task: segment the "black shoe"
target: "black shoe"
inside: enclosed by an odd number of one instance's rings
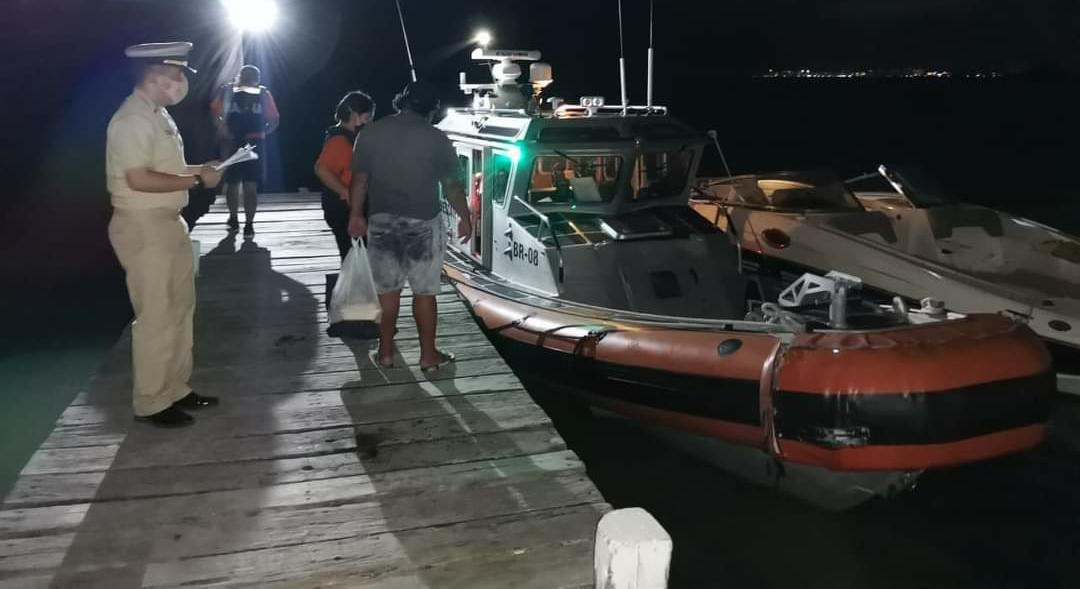
[[[194,424],[194,418],[179,408],[175,404],[162,411],[149,416],[139,417],[138,419],[145,420],[158,427],[167,428],[176,428],[188,426]]]
[[[253,223],[248,222],[250,223],[246,223],[243,232],[244,237],[254,237],[255,231],[253,227]]]
[[[227,221],[227,226],[230,231],[235,232],[239,230],[239,224],[237,216],[230,216]]]
[[[219,398],[200,395],[194,392],[192,392],[187,395],[173,404],[174,407],[190,410],[196,410],[209,407],[217,406],[219,403]]]

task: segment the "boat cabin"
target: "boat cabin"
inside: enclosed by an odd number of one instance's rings
[[[689,191],[707,138],[668,115],[665,107],[607,106],[600,97],[585,97],[572,106],[557,99],[540,100],[550,80],[551,67],[538,63],[539,52],[476,50],[474,60],[491,61],[495,84],[466,84],[462,75],[462,89],[474,99],[470,107],[449,109],[439,126],[454,143],[473,220],[474,234],[464,245],[455,237],[456,215],[447,207],[453,252],[467,257],[476,268],[535,294],[645,313],[707,317],[741,317],[745,305],[741,291],[733,309],[719,293],[738,289],[737,253],[724,235],[688,207]],[[517,61],[532,61],[529,84],[516,84]]]

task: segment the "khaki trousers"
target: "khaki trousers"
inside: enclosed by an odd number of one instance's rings
[[[195,299],[192,246],[184,223],[175,209],[134,210],[115,209],[109,225],[109,240],[126,273],[126,284],[135,315],[132,334],[134,389],[133,394],[134,413],[138,416],[146,416],[162,411],[191,392],[188,382],[192,372],[193,316]]]

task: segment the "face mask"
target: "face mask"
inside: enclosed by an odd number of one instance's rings
[[[189,84],[186,76],[182,76],[181,81],[178,82],[165,76],[160,76],[158,82],[158,87],[167,98],[168,100],[167,106],[175,105],[182,101],[188,93],[189,88]]]

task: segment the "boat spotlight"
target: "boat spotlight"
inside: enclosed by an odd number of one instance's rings
[[[476,33],[473,39],[474,42],[483,47],[486,47],[492,42],[493,38],[490,32],[486,30],[481,30]]]
[[[233,26],[240,31],[266,31],[272,27],[278,16],[278,8],[275,0],[222,0],[223,5]]]

